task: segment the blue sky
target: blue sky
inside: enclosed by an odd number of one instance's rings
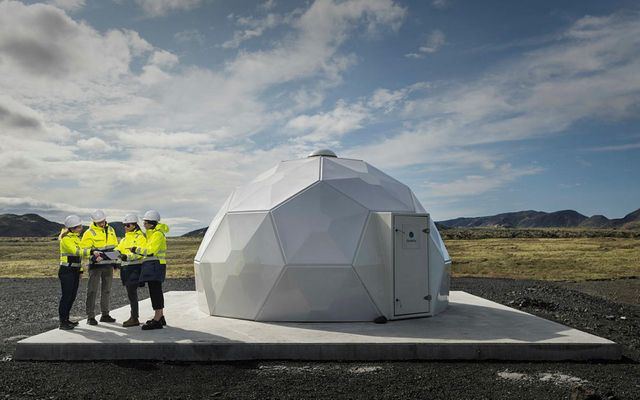
[[[299,158],[318,148],[331,148],[340,156],[363,159],[409,185],[435,220],[529,209],[548,211],[574,209],[586,215],[603,214],[610,218],[620,217],[640,207],[640,40],[640,8],[635,1],[482,1],[443,0],[399,1],[386,0],[246,1],[197,0],[62,0],[17,2],[2,0],[0,10],[0,213],[35,212],[58,222],[71,212],[86,218],[94,208],[105,208],[110,219],[119,221],[126,212],[157,208],[178,234],[207,225],[230,191],[281,160]]]

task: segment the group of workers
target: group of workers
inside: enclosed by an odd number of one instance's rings
[[[110,293],[114,271],[119,269],[122,283],[126,288],[131,310],[130,318],[122,323],[124,327],[140,326],[137,289],[147,285],[155,315],[141,326],[143,330],[162,329],[166,322],[163,312],[164,308],[164,300],[162,285],[166,275],[166,234],[169,230],[168,226],[160,222],[160,214],[154,210],[147,211],[143,217],[144,234],[142,231],[136,214],[127,214],[123,220],[125,235],[119,242],[114,229],[107,223],[105,213],[101,210],[97,210],[91,214],[92,223],[80,238],[83,228],[81,218],[76,215],[69,215],[64,222],[65,227],[59,235],[60,247],[60,265],[58,274],[62,292],[59,304],[60,329],[72,330],[79,323],[70,320],[70,312],[78,291],[80,276],[83,272],[83,260],[88,260],[88,280],[86,306],[87,321],[88,325],[97,325],[95,310],[96,297],[100,286],[100,322],[115,323],[115,319],[109,315],[110,307]]]

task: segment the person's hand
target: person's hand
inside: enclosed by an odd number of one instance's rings
[[[102,261],[103,259],[104,258],[100,255],[97,255],[99,256],[95,256],[97,257],[95,258],[98,263]]]
[[[93,256],[97,258],[98,257],[99,257],[101,253],[99,251],[95,250],[93,252]]]

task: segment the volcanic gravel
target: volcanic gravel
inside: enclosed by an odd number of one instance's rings
[[[158,399],[240,398],[253,399],[284,398],[359,398],[498,399],[640,399],[640,305],[615,302],[589,295],[557,283],[495,279],[460,278],[452,280],[452,290],[461,290],[613,340],[623,345],[625,358],[618,362],[374,362],[254,362],[186,363],[137,361],[117,362],[15,362],[12,358],[17,340],[57,327],[57,302],[59,287],[57,279],[0,279],[0,399],[125,398]],[[81,282],[80,290],[71,318],[84,318],[86,279]],[[164,290],[195,290],[192,278],[165,281]],[[115,279],[111,297],[114,309],[127,304],[124,288]],[[141,317],[147,317],[151,310],[141,309]],[[141,289],[140,294],[147,298],[146,289]]]

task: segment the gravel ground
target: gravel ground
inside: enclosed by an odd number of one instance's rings
[[[619,362],[564,363],[480,362],[325,362],[321,363],[297,362],[174,363],[168,362],[17,362],[12,360],[16,340],[56,327],[58,284],[56,279],[0,279],[0,398],[50,399],[73,398],[173,398],[177,399],[222,398],[262,399],[267,398],[341,398],[520,399],[640,399],[640,305],[609,301],[601,294],[594,296],[579,291],[594,288],[567,287],[567,283],[559,284],[546,282],[493,279],[459,278],[452,281],[453,290],[463,290],[616,341],[624,346],[625,359]],[[193,279],[167,280],[165,290],[194,290]],[[86,283],[83,279],[72,317],[82,318]],[[114,308],[127,304],[123,287],[115,284],[112,299]],[[615,290],[615,283],[607,283],[607,290]],[[140,310],[144,317],[151,310]]]

